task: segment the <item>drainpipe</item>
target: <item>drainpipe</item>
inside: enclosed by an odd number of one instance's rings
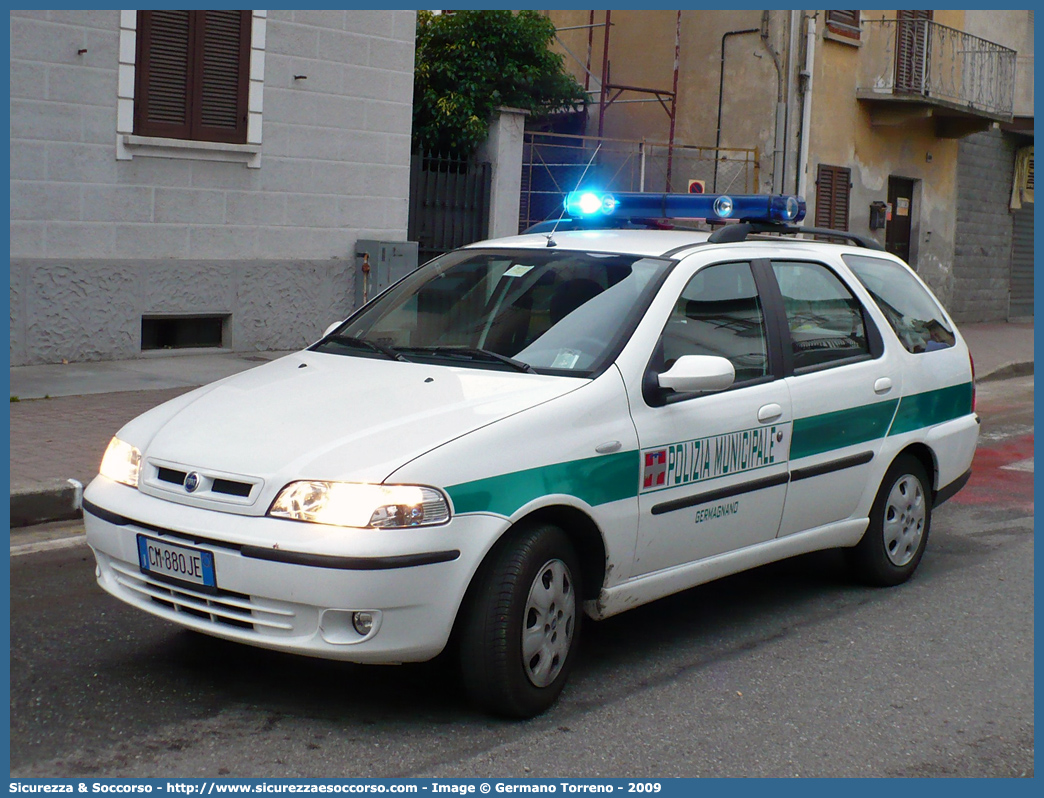
[[[769,33],[770,11],[763,11],[761,37],[763,45],[772,57],[777,74],[777,98],[775,112],[775,121],[772,166],[773,171],[772,190],[773,194],[783,194],[784,149],[786,118],[786,106],[784,102],[784,71],[778,54],[769,42]]]
[[[798,187],[797,194],[803,198],[807,196],[808,174],[808,158],[811,121],[811,112],[816,34],[816,21],[814,17],[808,17],[807,22],[805,67],[800,74],[804,80],[802,106],[801,140],[798,169]]]
[[[800,23],[800,14],[798,10],[793,9],[789,11],[786,68],[786,105],[783,166],[782,173],[784,177],[783,192],[796,194],[796,169],[793,173],[795,177],[795,182],[792,184],[785,178],[796,154],[792,142],[796,140],[792,130],[798,116],[794,107],[796,93],[794,87],[795,66],[799,57]]]
[[[715,144],[715,157],[712,190],[713,194],[717,192],[718,164],[720,159],[718,152],[720,147],[722,124],[723,93],[726,44],[726,37],[761,32],[761,28],[750,28],[741,30],[729,31],[723,34],[721,46],[720,66],[719,89],[717,116],[717,128]]]

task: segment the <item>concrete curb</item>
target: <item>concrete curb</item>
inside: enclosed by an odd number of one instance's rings
[[[1000,380],[1032,375],[1034,374],[1034,364],[1031,360],[1030,362],[1018,362],[1005,364],[983,376],[977,377],[976,381],[980,383]]]
[[[48,522],[77,519],[82,516],[81,506],[83,491],[83,485],[75,479],[55,480],[31,487],[12,487],[11,493],[10,516],[11,527],[24,527]]]
[[[83,545],[87,545],[85,535],[80,534],[69,537],[11,545],[10,550],[10,557],[14,557],[74,547]]]

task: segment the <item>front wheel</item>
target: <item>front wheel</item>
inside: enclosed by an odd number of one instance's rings
[[[921,560],[930,530],[932,497],[929,479],[921,462],[910,455],[901,455],[887,471],[871,510],[868,529],[859,544],[848,552],[850,562],[858,576],[869,584],[885,586],[897,585],[910,578]]]
[[[548,709],[559,696],[574,661],[582,611],[578,563],[570,541],[559,527],[544,524],[525,528],[498,549],[480,573],[462,622],[460,652],[465,689],[477,704],[488,711],[509,717],[530,718]]]

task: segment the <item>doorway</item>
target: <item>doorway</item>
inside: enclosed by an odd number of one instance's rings
[[[890,219],[886,222],[885,239],[885,247],[887,251],[897,256],[907,263],[916,268],[910,261],[910,250],[914,180],[890,176],[888,182],[888,203],[891,210]]]

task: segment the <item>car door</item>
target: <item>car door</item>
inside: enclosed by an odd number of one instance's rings
[[[749,261],[715,263],[694,270],[678,295],[651,353],[641,389],[636,379],[627,380],[632,414],[640,443],[639,532],[633,574],[641,575],[771,540],[776,536],[787,490],[787,454],[790,442],[791,410],[788,389],[782,377],[782,356],[766,318],[759,286],[772,278],[766,261],[756,270]],[[737,374],[732,388],[714,393],[678,394],[658,388],[656,377],[684,355],[715,355],[729,359]]]
[[[783,344],[788,386],[794,417],[790,457],[791,480],[779,533],[781,537],[850,518],[866,489],[872,462],[879,454],[902,393],[901,371],[896,356],[885,351],[880,333],[867,312],[836,270],[823,262],[778,259],[772,261],[772,271],[777,280],[789,341]]]

